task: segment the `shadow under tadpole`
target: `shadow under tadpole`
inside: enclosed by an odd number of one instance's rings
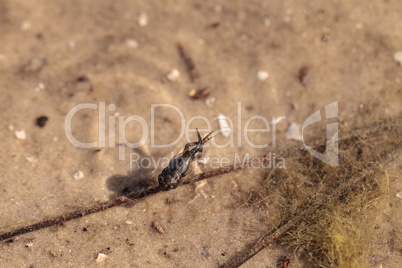
[[[106,187],[113,193],[108,197],[112,200],[117,198],[121,196],[127,195],[131,193],[138,192],[149,188],[158,186],[157,180],[155,177],[155,173],[152,172],[152,169],[141,168],[129,172],[127,175],[114,175],[110,177],[106,180]]]

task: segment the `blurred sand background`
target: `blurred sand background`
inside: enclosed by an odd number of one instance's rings
[[[221,113],[237,120],[238,100],[242,108],[242,125],[250,116],[259,115],[269,118],[285,115],[287,119],[278,125],[277,142],[279,149],[301,146],[301,142],[287,141],[285,135],[288,124],[294,122],[301,124],[315,111],[334,101],[339,101],[339,122],[351,126],[361,126],[374,120],[400,117],[402,110],[402,67],[393,59],[394,53],[402,50],[402,4],[399,0],[376,1],[179,1],[52,1],[0,0],[0,156],[0,227],[3,232],[109,199],[123,189],[115,182],[130,183],[123,180],[130,171],[128,155],[132,150],[126,149],[126,161],[118,161],[118,148],[81,149],[72,145],[65,136],[64,121],[69,110],[76,104],[105,102],[117,106],[114,112],[107,111],[106,115],[138,115],[150,122],[150,104],[169,103],[181,109],[187,119],[197,115],[205,116],[218,128],[213,118]],[[195,185],[190,185],[148,198],[129,207],[118,207],[55,227],[16,237],[13,243],[0,243],[0,267],[92,267],[96,265],[110,267],[217,267],[264,234],[270,217],[268,208],[242,206],[252,190],[258,189],[262,171],[249,170],[231,174],[209,182],[204,188],[205,195],[195,199]],[[375,250],[370,260],[372,267],[396,267],[402,261],[400,252],[393,250],[389,242],[402,215],[388,215],[385,207],[379,215],[381,237],[372,243]],[[155,115],[155,139],[156,143],[169,143],[180,133],[180,121],[174,111],[166,110]],[[80,140],[90,142],[98,138],[98,116],[96,110],[83,110],[73,120],[73,134]],[[276,267],[277,258],[285,255],[291,258],[293,267],[303,267],[303,260],[284,247],[277,246],[262,251],[244,267]],[[222,149],[212,148],[206,150],[207,155],[233,159],[234,153],[260,156],[268,151],[244,145],[243,137],[243,147]],[[191,82],[176,47],[179,41],[195,62],[200,78]],[[402,190],[400,161],[389,172],[393,178],[388,202],[402,203],[395,195]],[[148,138],[147,147],[151,156],[169,156],[180,151],[186,142],[184,138],[172,148],[152,149]],[[208,87],[215,102],[207,105],[205,100],[191,100],[188,95],[189,90]],[[138,141],[142,135],[138,125],[132,124],[126,130],[130,141]],[[299,69],[307,65],[313,74],[306,86],[299,81]],[[252,142],[261,144],[273,140],[270,133],[250,134]],[[310,129],[308,135],[325,137],[325,123]],[[155,219],[166,229],[164,234],[157,233],[151,225]],[[175,68],[181,73],[176,81],[171,81],[165,76]],[[41,115],[49,118],[44,127],[37,127],[36,120]],[[24,129],[27,138],[19,140],[14,133]],[[97,264],[96,259],[99,253],[107,255],[107,260]],[[263,81],[257,75],[259,71],[266,71],[270,76]],[[205,128],[203,124],[195,122],[192,127]],[[83,178],[73,178],[78,171],[82,172]],[[166,199],[173,199],[177,201],[167,205]],[[225,141],[223,137],[217,137],[221,144]],[[233,187],[240,187],[234,195]]]

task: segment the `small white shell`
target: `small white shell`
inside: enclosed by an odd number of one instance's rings
[[[170,81],[176,81],[180,75],[180,72],[176,69],[172,69],[166,76],[166,78]]]
[[[216,100],[214,97],[210,97],[206,99],[205,102],[208,107],[213,107],[214,104]]]
[[[139,44],[138,43],[135,39],[127,39],[126,41],[126,45],[131,48],[137,48]]]
[[[293,123],[290,123],[287,130],[285,134],[286,139],[291,140],[296,140],[301,141],[302,139],[302,137],[300,133],[300,127],[297,123],[291,122]]]
[[[402,66],[402,51],[399,51],[395,53],[394,52],[393,59],[397,62]]]
[[[164,234],[164,230],[163,228],[157,220],[154,220],[152,223],[152,227],[157,231],[162,234]]]
[[[142,12],[142,14],[141,12],[138,18],[138,24],[141,26],[146,26],[148,23],[148,15],[146,13]]]
[[[84,173],[80,170],[78,171],[75,173],[74,173],[72,177],[74,178],[72,179],[78,180],[84,178]]]
[[[102,253],[98,253],[98,255],[96,259],[96,263],[101,263],[105,261],[108,257],[107,255]]]
[[[269,73],[265,71],[258,71],[257,76],[260,81],[264,81],[265,80],[269,77]]]
[[[26,160],[32,164],[33,165],[35,165],[37,163],[38,159],[33,156],[26,154],[24,156]]]
[[[219,127],[221,131],[222,134],[226,137],[228,137],[230,135],[231,131],[231,129],[228,122],[226,118],[223,114],[218,114],[218,119]]]

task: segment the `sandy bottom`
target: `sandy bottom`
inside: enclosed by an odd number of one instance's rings
[[[52,1],[0,0],[0,153],[0,233],[114,198],[146,176],[136,168],[138,157],[170,158],[186,145],[185,137],[180,138],[182,115],[191,128],[206,129],[208,123],[194,116],[204,116],[215,130],[219,128],[216,116],[221,113],[233,119],[233,131],[229,137],[216,136],[216,144],[230,144],[223,149],[213,145],[205,149],[205,155],[233,163],[237,157],[265,155],[272,151],[304,146],[302,142],[286,140],[286,132],[290,123],[295,122],[301,127],[309,116],[320,109],[323,121],[307,128],[305,136],[325,139],[325,106],[338,100],[338,118],[328,119],[348,127],[360,127],[382,119],[400,118],[402,114],[402,68],[394,59],[394,54],[402,49],[401,15],[402,4],[399,0],[379,1],[369,4],[358,1],[173,1]],[[19,236],[0,244],[0,267],[91,267],[97,265],[111,267],[216,267],[225,263],[257,241],[279,217],[271,214],[271,204],[246,205],[251,193],[259,191],[268,169],[254,168],[213,178],[201,189],[192,184],[152,196],[132,205],[114,208],[57,226]],[[390,183],[388,196],[377,212],[375,222],[378,239],[372,242],[369,262],[372,267],[397,267],[402,261],[401,249],[394,245],[392,238],[401,234],[401,212],[402,170],[400,157],[386,167]],[[291,260],[291,267],[305,267],[305,260],[291,249],[280,244],[264,249],[243,267],[276,267],[279,258],[286,256]],[[134,115],[138,121],[126,125],[126,138],[131,142],[145,141],[141,149],[125,148],[125,141],[111,135],[114,118],[116,129],[124,124],[120,120]],[[180,42],[195,64],[199,76],[193,82],[177,48]],[[270,132],[249,132],[247,141],[244,131],[251,116],[261,116],[249,124],[249,128],[265,128],[264,117],[270,124]],[[92,148],[75,147],[68,138],[68,133],[81,142],[101,141]],[[190,99],[189,91],[205,88],[210,94],[204,98]],[[66,120],[72,108],[85,103],[72,119],[71,125]],[[286,116],[273,130],[272,117]],[[164,149],[152,146],[174,142],[178,137],[180,141]],[[156,220],[164,230],[163,235],[151,225]],[[148,183],[154,183],[160,168],[149,177]],[[170,107],[156,107],[152,114],[152,104],[170,104]],[[255,148],[252,144],[269,144],[264,148]],[[104,260],[97,259],[100,253],[108,257]],[[200,164],[204,171],[213,168]],[[189,140],[197,140],[192,132]]]

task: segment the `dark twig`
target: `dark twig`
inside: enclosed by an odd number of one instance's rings
[[[199,78],[199,74],[196,68],[193,60],[188,54],[185,50],[182,44],[178,43],[177,46],[179,53],[185,64],[187,70],[189,74],[192,83],[193,82]]]

